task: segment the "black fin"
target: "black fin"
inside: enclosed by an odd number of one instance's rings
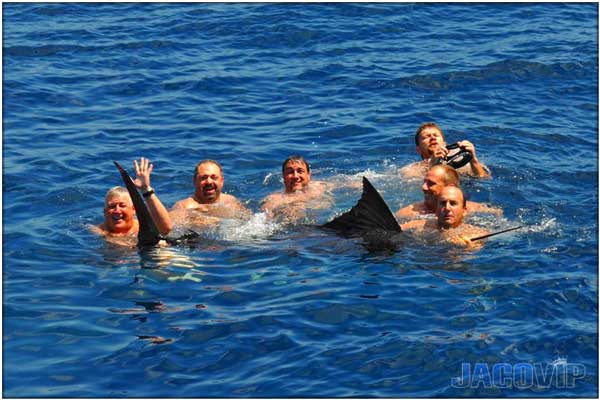
[[[367,179],[363,176],[363,190],[362,195],[357,203],[352,209],[329,222],[323,225],[323,227],[335,230],[339,233],[345,235],[358,235],[374,231],[402,232],[402,231],[395,217],[381,196]]]
[[[113,161],[120,173],[124,183],[129,193],[136,211],[137,218],[139,223],[138,240],[138,247],[155,246],[162,238],[142,198],[134,184],[131,178],[121,165],[115,161]]]

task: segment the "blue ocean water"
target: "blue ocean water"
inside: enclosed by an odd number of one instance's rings
[[[3,396],[17,397],[598,397],[598,4],[421,4],[399,3],[287,4],[229,3],[3,3]],[[504,217],[473,216],[471,222],[491,229],[524,223],[525,229],[488,240],[482,251],[472,252],[408,242],[397,253],[369,252],[360,243],[310,229],[272,226],[258,214],[260,198],[280,189],[279,164],[291,153],[301,153],[312,163],[313,179],[346,179],[367,175],[394,210],[421,198],[419,180],[400,180],[397,169],[417,159],[412,135],[420,122],[438,121],[450,142],[463,139],[474,141],[480,159],[492,169],[492,180],[467,180],[464,185],[471,199],[503,207]],[[87,225],[101,223],[104,192],[121,182],[111,160],[127,165],[144,155],[156,165],[151,183],[167,206],[192,193],[192,170],[199,159],[214,158],[225,166],[225,191],[243,200],[257,215],[246,225],[231,224],[197,248],[164,248],[148,254],[110,245],[88,231]],[[529,363],[553,366],[565,359],[579,368],[564,375],[569,383],[500,385],[476,378],[470,385],[452,385],[464,366]],[[357,190],[337,190],[334,207],[314,217],[321,223],[349,208],[359,197]]]

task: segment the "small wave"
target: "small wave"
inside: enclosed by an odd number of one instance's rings
[[[408,87],[425,90],[455,90],[482,83],[505,84],[547,79],[561,79],[570,80],[585,77],[593,68],[592,63],[576,62],[545,64],[537,62],[509,59],[491,63],[472,70],[460,71],[453,71],[436,74],[425,75],[419,74],[386,80],[378,79],[359,79],[354,83],[360,87],[374,90],[389,89],[395,89],[401,87]]]
[[[147,41],[137,41],[125,42],[108,45],[76,45],[64,43],[39,45],[37,46],[24,45],[8,46],[2,49],[5,55],[17,57],[40,57],[51,56],[65,53],[71,55],[85,52],[90,53],[101,52],[128,51],[144,49],[153,49],[151,50],[175,48],[179,45],[175,42],[164,40],[149,40]]]

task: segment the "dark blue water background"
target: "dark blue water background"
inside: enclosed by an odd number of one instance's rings
[[[159,4],[3,3],[3,388],[5,396],[179,397],[428,396],[597,396],[598,127],[597,4]],[[369,253],[360,243],[307,229],[289,229],[267,224],[258,213],[250,223],[225,225],[217,237],[196,248],[164,249],[148,255],[107,245],[85,227],[100,222],[104,192],[121,182],[111,160],[121,161],[131,171],[133,158],[149,157],[155,165],[152,184],[167,206],[192,193],[191,173],[197,160],[214,157],[225,166],[226,188],[257,213],[261,197],[280,189],[279,163],[291,153],[302,153],[312,162],[314,179],[338,179],[367,175],[394,209],[421,198],[419,180],[400,180],[396,169],[417,159],[412,136],[419,123],[430,120],[440,122],[449,140],[471,139],[493,175],[493,180],[467,180],[465,186],[470,198],[503,207],[504,217],[473,217],[470,221],[490,229],[526,223],[527,229],[491,239],[478,254],[409,242],[397,253]],[[572,388],[452,388],[463,363],[547,363],[565,358],[586,367],[586,376]],[[355,190],[339,190],[334,207],[316,217],[321,222],[351,206],[359,196]]]

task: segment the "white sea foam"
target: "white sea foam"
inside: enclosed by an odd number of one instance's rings
[[[268,220],[266,214],[262,212],[253,215],[249,220],[240,222],[239,220],[222,220],[219,231],[219,236],[224,240],[240,242],[255,239],[267,238],[279,229],[280,225],[274,222]]]
[[[277,178],[277,175],[271,172],[269,172],[264,178],[262,183],[266,186],[267,185],[272,181],[272,180]]]
[[[539,223],[527,226],[528,232],[541,233],[552,233],[556,232],[558,228],[558,224],[555,218],[543,218]]]

